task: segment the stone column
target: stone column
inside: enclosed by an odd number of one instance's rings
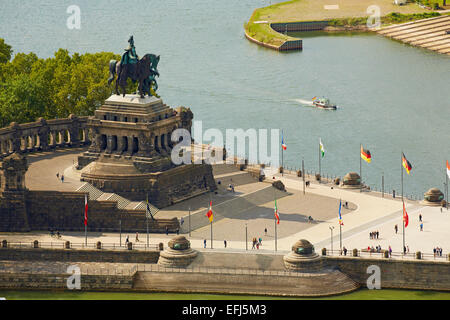
[[[111,153],[113,145],[113,139],[112,135],[107,135],[107,140],[106,153]]]
[[[133,138],[132,136],[128,136],[126,137],[127,141],[127,151],[125,153],[126,155],[131,156],[133,152]]]
[[[118,136],[117,139],[117,149],[115,153],[120,155],[121,154],[123,153],[124,145],[123,138],[122,136]]]

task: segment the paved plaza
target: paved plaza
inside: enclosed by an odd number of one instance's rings
[[[210,247],[211,226],[204,215],[212,199],[215,218],[213,225],[213,250],[241,251],[246,249],[246,234],[250,251],[252,237],[262,238],[261,252],[275,251],[274,197],[276,197],[281,222],[277,226],[277,248],[279,252],[289,251],[293,243],[300,239],[307,239],[315,245],[317,251],[324,247],[331,249],[330,227],[334,227],[333,234],[333,249],[339,249],[339,234],[338,213],[339,201],[348,202],[350,206],[342,209],[344,225],[342,229],[342,244],[350,250],[354,248],[360,249],[380,245],[384,250],[391,246],[394,252],[400,252],[402,248],[402,202],[388,195],[384,198],[378,193],[332,187],[328,184],[319,184],[312,180],[304,196],[302,179],[288,173],[282,176],[274,170],[266,169],[266,182],[258,182],[247,173],[230,166],[214,167],[215,182],[221,181],[216,194],[199,196],[163,209],[156,214],[157,218],[168,218],[175,217],[184,219],[182,230],[190,240],[193,248],[202,249],[204,245],[202,240],[207,239],[207,251]],[[436,207],[426,207],[415,201],[408,201],[407,206],[409,225],[406,229],[406,243],[411,253],[420,251],[431,254],[436,246],[442,247],[445,255],[450,247],[450,239],[448,232],[450,225],[450,211]],[[41,154],[30,157],[30,166],[27,176],[27,187],[33,190],[55,190],[74,191],[82,184],[69,174],[74,160],[81,149],[59,154]],[[46,232],[21,233],[0,233],[0,238],[15,242],[31,242],[36,239],[42,242],[62,243],[67,240],[79,244],[84,243],[84,233],[64,232],[61,239],[53,238]],[[93,244],[97,241],[119,245],[119,233],[96,233],[88,233],[88,241]],[[151,244],[162,242],[166,245],[175,234],[158,234],[149,234]],[[188,218],[189,208],[194,219],[207,221],[202,225],[193,229],[189,237]],[[286,184],[287,192],[276,191],[270,184],[275,178]],[[56,172],[65,172],[69,175],[63,184],[56,177]],[[122,246],[128,234],[130,241],[135,242],[135,233],[122,233]],[[370,240],[369,233],[373,231],[379,231],[380,237],[376,240]],[[146,243],[146,234],[139,233],[140,244]],[[423,231],[420,231],[419,213],[423,215]],[[231,182],[235,186],[235,192],[230,191],[228,186]],[[397,234],[393,228],[397,224],[399,229]],[[313,218],[313,222],[308,222],[309,215]],[[227,249],[224,248],[224,240],[227,240]],[[267,234],[263,231],[267,227]]]

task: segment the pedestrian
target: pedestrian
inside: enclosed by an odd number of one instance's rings
[[[395,232],[397,235],[398,229],[398,225],[396,224],[394,228],[395,228]]]
[[[267,235],[267,228],[264,229],[265,235]]]
[[[129,236],[127,235],[125,242],[125,244],[128,244],[129,242]]]
[[[420,226],[420,231],[423,231],[423,223],[421,223]]]
[[[392,249],[390,245],[389,246],[389,250],[388,248],[389,252],[389,257],[393,256],[392,255]]]
[[[419,222],[422,222],[422,216],[423,215],[419,214]]]
[[[57,172],[56,176],[59,181],[59,172]]]
[[[379,239],[379,231],[376,231],[376,238]]]
[[[204,244],[204,248],[206,248],[207,242],[207,241],[205,238],[203,242]]]
[[[183,225],[184,221],[184,219],[182,216],[180,220],[180,225]]]
[[[167,225],[165,228],[165,232],[167,236],[169,231]]]
[[[227,248],[227,242],[228,241],[224,240],[224,248]]]
[[[259,240],[259,245],[262,245],[262,239],[260,236],[258,240]]]
[[[64,175],[61,175],[61,181],[63,184],[64,180]]]
[[[437,250],[438,249],[434,248],[433,249],[434,258],[436,256],[436,252]]]
[[[253,238],[252,240],[253,244],[252,245],[252,249],[255,249],[256,242],[256,238]]]
[[[138,232],[136,232],[136,242],[139,242]]]
[[[440,255],[442,258],[442,252],[443,252],[442,248],[440,248]]]
[[[259,250],[259,242],[256,242],[256,249]]]
[[[343,250],[344,252],[344,256],[346,256],[347,250],[348,249],[344,246]]]

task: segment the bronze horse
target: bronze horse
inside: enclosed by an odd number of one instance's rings
[[[137,80],[139,82],[138,89],[141,98],[144,98],[148,84],[149,76],[153,79],[155,75],[159,76],[157,67],[160,57],[153,54],[147,54],[135,64],[127,64],[122,66],[120,61],[114,60],[110,60],[109,66],[110,76],[108,80],[108,84],[109,86],[114,79],[117,73],[117,77],[115,85],[115,94],[120,95],[119,85],[122,89],[124,97],[126,93],[127,79],[130,77],[134,84]]]

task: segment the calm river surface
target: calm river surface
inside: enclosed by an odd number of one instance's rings
[[[303,157],[308,170],[317,170],[318,141],[321,137],[327,153],[322,163],[322,172],[335,175],[343,175],[350,171],[359,171],[359,154],[360,142],[372,152],[372,164],[363,164],[363,175],[369,185],[380,187],[382,171],[385,175],[386,189],[400,188],[400,158],[402,149],[413,166],[412,174],[405,178],[405,193],[419,195],[431,187],[443,189],[445,159],[450,159],[450,57],[407,46],[380,36],[366,33],[327,35],[316,33],[305,35],[303,52],[281,53],[259,47],[243,38],[243,25],[255,8],[268,5],[269,1],[248,1],[239,0],[219,1],[201,0],[187,1],[171,0],[159,1],[137,0],[132,2],[99,0],[95,1],[82,0],[12,1],[1,0],[0,35],[18,52],[34,52],[41,57],[49,57],[59,48],[65,48],[72,52],[112,51],[121,55],[130,35],[134,35],[138,55],[149,52],[161,55],[159,93],[166,103],[174,107],[181,105],[192,107],[196,120],[203,120],[203,128],[276,128],[283,129],[288,148],[284,158],[288,167],[299,167]],[[327,96],[341,108],[334,112],[324,111],[303,105],[301,100],[309,100],[314,96]],[[67,9],[73,3],[81,8],[81,30],[70,30],[66,27]]]

